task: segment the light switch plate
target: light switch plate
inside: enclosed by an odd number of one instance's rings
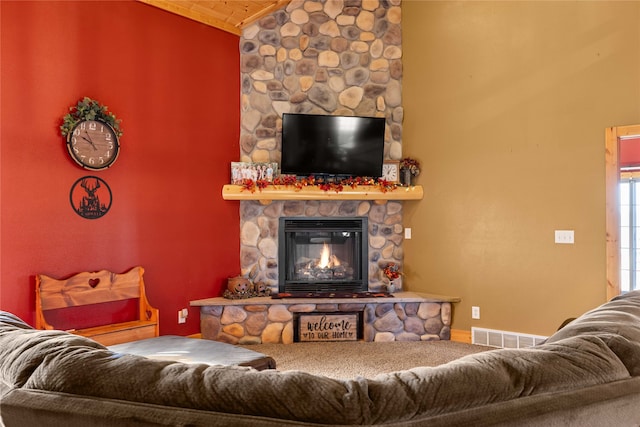
[[[560,244],[574,244],[574,230],[555,230],[555,243]]]

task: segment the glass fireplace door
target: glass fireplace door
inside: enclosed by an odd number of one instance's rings
[[[368,233],[367,218],[338,218],[334,219],[320,218],[281,218],[279,236],[279,292],[305,292],[338,291],[361,292],[368,290],[367,260],[368,244]]]

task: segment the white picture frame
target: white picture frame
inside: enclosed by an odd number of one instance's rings
[[[245,180],[249,179],[255,182],[259,180],[270,182],[278,175],[278,163],[272,162],[257,163],[251,162],[231,162],[231,184],[242,185]]]

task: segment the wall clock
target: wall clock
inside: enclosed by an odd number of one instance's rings
[[[88,219],[96,219],[105,215],[110,209],[112,202],[112,195],[111,190],[107,183],[102,179],[95,176],[85,176],[78,179],[73,185],[70,192],[70,202],[73,209],[79,216]]]
[[[67,137],[67,147],[70,154],[74,161],[84,168],[92,170],[101,170],[110,167],[116,160],[118,156],[120,147],[117,132],[108,124],[100,120],[83,120],[77,123]]]
[[[382,173],[382,179],[383,179],[391,183],[398,183],[400,176],[400,165],[398,160],[385,160],[383,164]]]

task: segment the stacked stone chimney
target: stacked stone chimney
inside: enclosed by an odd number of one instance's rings
[[[244,29],[240,42],[241,80],[241,115],[240,160],[247,162],[280,162],[282,113],[298,113],[386,117],[385,159],[398,159],[402,158],[402,129],[403,113],[401,92],[402,72],[401,16],[400,0],[293,0],[285,9],[279,10]],[[254,280],[267,282],[273,289],[277,289],[277,216],[341,216],[368,215],[370,224],[369,271],[371,290],[380,288],[380,267],[391,261],[402,264],[402,202],[379,204],[372,202],[334,201],[326,202],[308,201],[274,202],[266,207],[255,201],[241,201],[241,270]]]

